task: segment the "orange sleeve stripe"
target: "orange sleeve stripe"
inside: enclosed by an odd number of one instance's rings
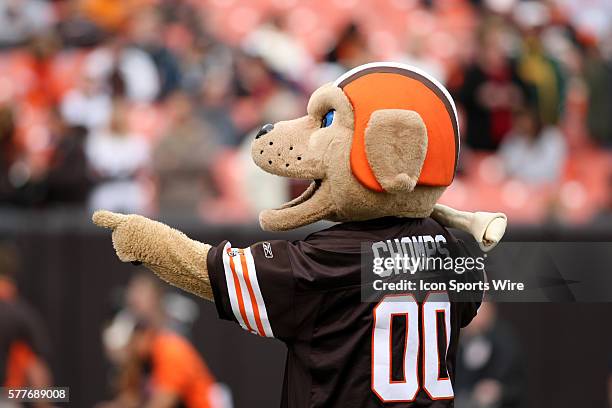
[[[242,294],[242,290],[240,284],[235,268],[234,260],[232,256],[229,257],[230,268],[233,276],[234,286],[236,290],[240,313],[249,331],[254,331],[250,324],[246,314],[245,307]]]
[[[259,309],[252,286],[249,274],[249,272],[243,248],[239,250],[242,268],[249,294],[252,305],[257,326],[260,336],[264,337],[266,336],[263,327],[261,320]]]

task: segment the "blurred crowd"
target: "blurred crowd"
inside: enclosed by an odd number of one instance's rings
[[[444,82],[454,96],[460,112],[463,143],[458,177],[442,200],[460,208],[505,210],[514,221],[533,222],[551,220],[576,222],[611,216],[612,200],[612,6],[606,0],[594,0],[585,5],[577,0],[520,1],[516,0],[387,0],[279,1],[197,0],[0,0],[0,205],[24,208],[72,207],[156,214],[195,215],[209,222],[249,222],[260,209],[286,201],[302,187],[299,182],[269,177],[255,169],[248,156],[252,132],[265,123],[302,116],[309,93],[355,65],[378,60],[395,60],[420,67]]]

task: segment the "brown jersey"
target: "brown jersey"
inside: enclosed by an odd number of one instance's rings
[[[258,243],[244,249],[234,248],[226,241],[211,249],[208,256],[208,269],[219,316],[237,323],[246,330],[258,335],[280,339],[288,348],[282,406],[289,408],[324,407],[383,407],[404,408],[427,407],[435,408],[452,407],[455,358],[460,328],[468,324],[477,312],[481,300],[454,302],[446,292],[423,293],[418,291],[383,294],[372,301],[364,301],[362,287],[372,283],[364,281],[362,273],[363,251],[373,243],[411,237],[431,236],[448,243],[449,255],[455,257],[466,256],[463,248],[447,230],[431,218],[417,219],[387,217],[370,221],[343,223],[315,233],[300,241],[272,241]]]

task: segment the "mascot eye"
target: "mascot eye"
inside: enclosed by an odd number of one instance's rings
[[[335,110],[330,110],[323,116],[322,120],[321,125],[322,128],[329,127],[333,122]]]

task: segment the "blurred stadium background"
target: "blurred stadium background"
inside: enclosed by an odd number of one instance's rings
[[[264,124],[303,115],[309,93],[353,66],[376,60],[393,60],[415,65],[433,74],[449,88],[459,106],[463,141],[459,174],[441,201],[461,209],[503,211],[510,217],[509,240],[612,240],[612,3],[607,0],[325,0],[0,0],[0,302],[25,301],[43,318],[33,323],[44,339],[33,360],[45,363],[37,382],[71,387],[72,407],[89,407],[117,395],[116,367],[125,367],[108,352],[108,326],[122,309],[134,308],[129,295],[137,268],[117,263],[107,234],[89,224],[90,212],[97,208],[145,214],[168,222],[211,244],[231,236],[233,244],[249,244],[270,236],[262,234],[256,224],[258,210],[282,203],[306,186],[260,173],[250,162],[249,146],[254,130]],[[465,337],[463,398],[457,407],[612,407],[612,307],[608,304],[516,304],[494,306]],[[178,318],[181,333],[201,352],[213,376],[230,391],[235,407],[277,407],[283,376],[283,346],[258,339],[217,320],[213,306],[164,288],[162,307],[164,324]],[[300,238],[306,230],[281,235],[285,238]]]

